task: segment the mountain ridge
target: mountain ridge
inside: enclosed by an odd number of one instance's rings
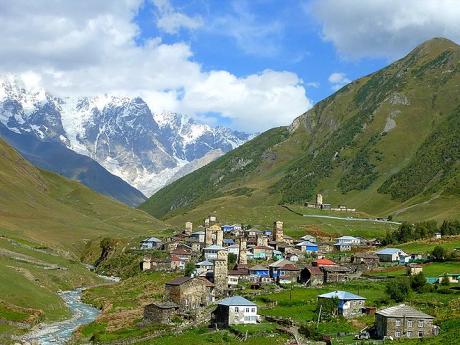
[[[19,134],[30,134],[40,140],[58,143],[78,153],[92,158],[111,173],[121,178],[148,196],[161,187],[192,161],[196,162],[210,151],[217,150],[228,152],[249,139],[252,135],[219,127],[215,128],[199,123],[184,115],[170,112],[152,113],[146,102],[139,97],[131,97],[108,95],[89,97],[54,97],[43,89],[25,88],[14,75],[1,78],[0,87],[0,120],[9,130]]]
[[[226,157],[233,157],[234,161],[247,159],[246,150],[257,150],[266,158],[259,161],[253,173],[236,168],[243,178],[227,183],[221,183],[222,171],[230,171],[234,166],[230,159],[227,165],[218,167],[219,160],[193,173],[193,179],[185,177],[159,191],[140,207],[164,220],[191,210],[202,204],[208,204],[216,197],[225,197],[227,203],[237,202],[238,198],[232,198],[230,191],[236,187],[253,190],[247,198],[258,204],[268,204],[302,203],[312,199],[315,193],[322,192],[328,202],[348,205],[374,215],[388,215],[403,207],[430,199],[427,191],[419,191],[408,199],[397,200],[380,188],[384,183],[410,164],[423,144],[447,118],[455,118],[455,111],[460,102],[458,95],[460,79],[460,47],[451,41],[443,39],[433,39],[418,46],[403,58],[376,72],[352,82],[317,104],[313,108],[296,118],[290,126],[278,129],[285,132],[285,139],[262,147],[263,138],[271,135],[269,131],[220,158],[221,163]],[[458,195],[454,193],[455,202],[448,204],[445,183],[442,177],[440,183],[435,185],[433,190],[442,195],[430,204],[434,209],[448,205],[451,214],[458,215],[455,211]],[[200,173],[213,178],[215,191],[208,196],[192,192],[193,188],[199,190]],[[450,152],[450,159],[457,163],[460,159],[458,150],[448,151],[446,141],[437,152]],[[448,164],[443,161],[439,163],[439,172],[448,169]],[[413,219],[418,209],[412,208],[406,219]],[[433,218],[432,212],[427,212],[428,218]],[[408,188],[404,184],[397,188]],[[454,121],[450,123],[456,126],[458,122]]]

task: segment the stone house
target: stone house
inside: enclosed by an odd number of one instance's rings
[[[421,338],[433,336],[438,334],[439,328],[433,324],[434,317],[424,313],[404,304],[396,305],[376,312],[375,317],[375,322],[376,334],[378,338],[383,338],[386,336],[390,336],[397,339],[404,338]]]
[[[343,266],[335,265],[337,266],[326,266],[320,267],[324,275],[324,283],[330,283],[345,282],[358,277],[362,274],[353,272],[350,268]]]
[[[214,320],[217,325],[221,327],[225,327],[230,325],[239,324],[254,324],[258,322],[257,305],[254,303],[240,296],[234,296],[223,299],[219,302],[217,308],[214,313]]]
[[[258,259],[267,260],[271,258],[273,253],[274,248],[267,246],[255,246],[253,249],[253,257],[254,259]]]
[[[179,309],[178,305],[172,302],[154,302],[156,303],[149,304],[144,307],[144,311],[143,322],[148,323],[167,324],[171,323],[172,317],[176,315]]]
[[[193,242],[204,243],[205,241],[205,231],[195,231],[197,232],[193,232],[190,237],[190,240],[195,241]]]
[[[323,272],[320,267],[311,266],[307,266],[300,271],[300,282],[304,284],[306,284],[310,286],[319,286],[323,284],[324,280],[324,276]]]
[[[376,255],[372,253],[355,253],[351,258],[351,262],[358,270],[363,271],[368,271],[378,267],[379,263],[379,257]]]
[[[304,241],[308,241],[314,243],[316,243],[316,237],[315,237],[311,235],[307,234],[307,235],[302,236],[300,239]]]
[[[362,311],[365,305],[366,298],[356,295],[346,291],[335,291],[323,294],[318,296],[318,303],[321,305],[325,300],[330,299],[337,299],[337,307],[336,314],[342,316],[346,318],[351,318],[362,314]]]
[[[408,275],[413,276],[411,275],[416,275],[422,272],[423,272],[423,265],[415,263],[411,263],[406,266],[407,272]]]
[[[214,301],[214,284],[202,277],[179,277],[165,284],[165,296],[166,300],[176,303],[182,310],[189,310],[209,305]]]
[[[318,252],[323,253],[329,253],[333,251],[334,249],[334,245],[328,242],[318,242]]]
[[[287,283],[296,282],[299,276],[300,270],[295,264],[288,260],[281,259],[269,265],[270,276],[274,281],[282,283]]]
[[[162,241],[159,239],[155,237],[150,237],[141,241],[140,248],[140,249],[144,250],[151,249],[158,249],[162,247]]]

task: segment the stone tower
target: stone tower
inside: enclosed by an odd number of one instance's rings
[[[274,221],[273,234],[273,240],[277,242],[284,242],[283,226],[283,222],[281,221],[276,221],[275,223]]]
[[[262,234],[257,234],[257,246],[264,246],[266,245],[265,236]]]
[[[242,235],[239,240],[239,247],[238,264],[241,265],[247,265],[247,259],[246,244],[246,240]]]
[[[221,246],[223,245],[223,231],[221,228],[219,224],[213,224],[205,229],[205,242],[206,246],[211,246],[209,245],[215,244]]]
[[[214,280],[216,295],[221,296],[225,294],[228,288],[228,254],[226,250],[221,250],[217,252],[217,259],[215,259],[213,264]]]
[[[322,194],[319,194],[319,192],[316,196],[316,207],[321,207],[321,206],[323,203],[323,198]]]
[[[191,235],[193,230],[193,226],[192,222],[186,222],[185,225],[185,229],[184,233],[189,236],[190,235]]]

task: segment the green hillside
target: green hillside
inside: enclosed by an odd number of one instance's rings
[[[70,255],[78,254],[79,249],[85,240],[105,236],[115,236],[124,237],[150,233],[166,228],[164,223],[141,211],[132,208],[96,193],[79,183],[36,168],[27,162],[14,150],[0,139],[0,234],[11,238],[31,241],[42,245],[57,248],[66,252]]]
[[[79,259],[86,242],[107,236],[117,238],[146,236],[152,234],[159,236],[165,233],[166,224],[141,211],[132,208],[96,193],[79,183],[36,168],[26,161],[12,148],[0,139],[0,329],[0,343],[10,344],[9,335],[20,335],[28,330],[15,325],[19,322],[34,324],[40,321],[58,320],[69,316],[67,308],[60,297],[55,293],[59,290],[67,290],[82,286],[89,286],[105,282],[81,264]]]
[[[374,216],[393,215],[402,220],[458,218],[460,205],[458,164],[460,159],[459,141],[460,71],[460,47],[449,40],[437,38],[426,42],[416,48],[404,58],[373,74],[352,82],[296,119],[290,127],[272,129],[208,165],[162,189],[139,207],[153,215],[173,222],[186,219],[188,212],[204,214],[218,204],[220,210],[245,204],[245,209],[239,213],[242,220],[255,207],[270,215],[269,208],[281,204],[301,204],[312,199],[320,191],[328,203],[343,204]]]

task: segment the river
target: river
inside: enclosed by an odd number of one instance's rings
[[[66,343],[71,337],[74,331],[80,326],[90,323],[96,319],[100,312],[99,310],[81,301],[81,297],[83,289],[79,288],[71,291],[60,292],[59,294],[70,310],[72,314],[71,318],[63,321],[47,324],[41,324],[34,330],[24,336],[23,339],[34,344],[37,343],[41,345],[61,345]]]

